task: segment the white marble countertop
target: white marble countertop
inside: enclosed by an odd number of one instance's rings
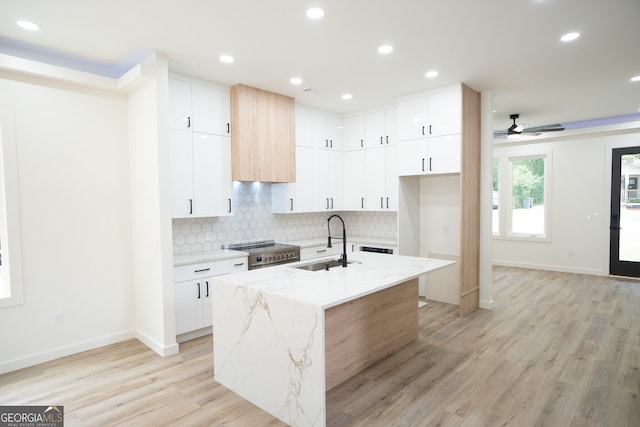
[[[334,256],[287,264],[266,269],[259,269],[216,277],[216,280],[260,291],[325,308],[337,305],[378,291],[393,286],[434,270],[453,264],[455,261],[403,256],[392,256],[384,254],[358,252],[348,255],[348,261],[355,261],[344,268],[340,266],[326,270],[312,271],[295,268],[295,266],[318,262],[337,258]]]
[[[247,252],[232,250],[225,250],[221,249],[212,251],[202,252],[187,254],[174,255],[174,266],[178,266],[206,262],[229,259],[239,257],[247,257],[248,253]]]

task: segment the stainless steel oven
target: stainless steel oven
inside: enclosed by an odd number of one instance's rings
[[[300,247],[296,245],[282,244],[276,243],[272,240],[265,240],[256,242],[244,243],[226,244],[222,245],[222,249],[228,249],[241,251],[249,253],[248,260],[248,269],[250,270],[300,261]]]

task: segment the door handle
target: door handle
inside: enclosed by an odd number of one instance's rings
[[[622,228],[618,225],[611,225],[610,228],[610,230],[621,230]]]
[[[199,281],[197,284],[198,290],[198,294],[197,299],[200,299],[201,297],[201,287]]]

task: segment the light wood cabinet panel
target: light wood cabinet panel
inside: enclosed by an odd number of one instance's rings
[[[243,85],[236,85],[231,88],[231,100],[232,134],[231,138],[232,152],[232,168],[233,180],[246,181],[287,182],[295,182],[296,173],[295,160],[294,99],[286,96]]]

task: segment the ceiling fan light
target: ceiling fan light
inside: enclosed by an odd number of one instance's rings
[[[26,30],[31,31],[36,31],[40,29],[39,25],[30,21],[23,20],[19,20],[15,22],[18,26]]]

